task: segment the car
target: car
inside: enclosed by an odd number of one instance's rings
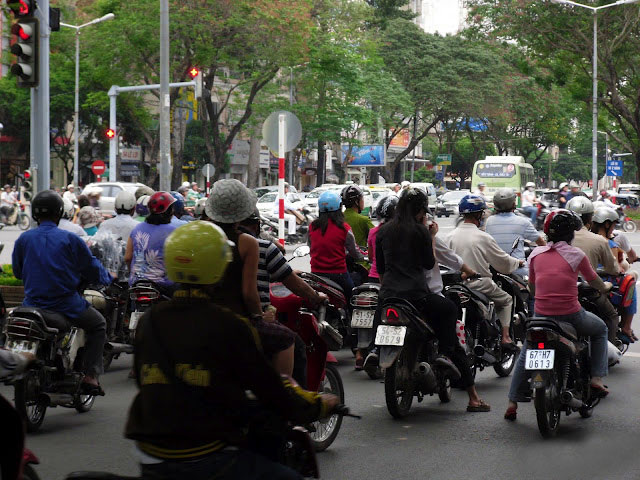
[[[278,195],[278,191],[272,191],[261,196],[257,201],[256,205],[259,211],[261,216],[271,217],[275,216],[274,214],[275,202]],[[300,198],[297,194],[293,194],[295,195],[289,197],[289,200],[298,208],[302,208],[304,205]]]
[[[638,195],[631,193],[615,193],[611,195],[610,200],[617,205],[619,205],[623,208],[630,208],[635,209],[640,207],[640,201]]]
[[[264,186],[253,188],[253,190],[256,194],[258,198],[260,198],[264,195],[268,193],[275,192],[277,192],[278,188],[277,184],[274,186]]]
[[[375,212],[380,201],[389,195],[393,194],[392,190],[385,188],[375,187],[371,187],[371,192],[373,203],[371,207],[371,217],[375,216]]]
[[[419,188],[426,192],[428,196],[429,204],[431,205],[435,205],[437,197],[435,186],[431,183],[421,182],[411,182],[411,187],[415,188]]]
[[[435,205],[435,215],[439,217],[443,216],[447,217],[458,214],[458,206],[461,199],[465,196],[470,194],[470,190],[456,190],[454,191],[449,191],[443,194],[437,201]]]
[[[640,184],[620,184],[617,189],[617,193],[629,193],[633,194],[640,195]]]
[[[99,209],[106,213],[115,214],[115,198],[121,191],[125,190],[135,194],[135,191],[140,187],[145,185],[141,183],[123,182],[97,182],[88,184],[83,188],[82,193],[84,193],[97,188],[101,189],[101,196],[99,200]]]
[[[343,186],[332,184],[328,184],[314,189],[305,196],[302,200],[302,202],[307,209],[309,209],[310,213],[315,216],[318,216],[318,207],[317,205],[319,196],[325,191],[329,190],[333,190],[340,195]]]

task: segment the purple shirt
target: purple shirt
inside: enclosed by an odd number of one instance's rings
[[[132,285],[136,282],[142,280],[149,281],[165,287],[173,286],[173,282],[168,279],[164,261],[164,243],[166,239],[177,227],[171,224],[154,225],[144,222],[136,226],[132,231],[130,235],[133,245],[133,257],[131,265],[129,284]]]

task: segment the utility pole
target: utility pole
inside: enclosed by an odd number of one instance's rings
[[[317,160],[317,181],[316,186],[319,187],[324,183],[325,177],[326,156],[325,143],[323,140],[318,141]]]
[[[417,147],[417,145],[413,148],[412,155],[412,162],[410,180],[412,182],[414,181],[415,161],[415,151]],[[413,134],[412,141],[416,138],[417,134],[417,117],[418,115],[417,110],[414,117],[413,128]]]
[[[170,104],[169,81],[169,7],[168,0],[160,0],[160,123],[159,128],[160,146],[160,167],[159,174],[160,190],[165,191],[170,191],[171,187],[171,156],[170,133]]]
[[[49,87],[49,40],[51,30],[49,26],[49,0],[39,0],[36,15],[40,23],[38,53],[39,51],[39,82],[37,87],[31,89],[31,159],[30,166],[35,175],[35,193],[50,189],[50,152]]]

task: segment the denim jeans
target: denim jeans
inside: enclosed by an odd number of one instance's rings
[[[151,464],[141,464],[142,478],[150,480],[233,480],[237,479],[256,480],[303,480],[301,475],[287,467],[247,450],[224,450],[212,454],[200,460],[191,462],[166,462]]]
[[[582,309],[573,315],[553,316],[547,317],[572,324],[580,335],[589,335],[591,338],[591,375],[594,377],[602,377],[607,375],[608,371],[608,349],[607,336],[608,330],[606,325],[602,319],[591,313]],[[513,372],[513,376],[508,397],[512,402],[520,402],[527,401],[528,397],[528,388],[527,381],[529,377],[528,373],[525,369],[527,343],[525,341],[519,356]]]
[[[537,217],[537,207],[531,206],[526,206],[528,207],[523,207],[524,212],[526,212],[530,217],[531,222],[534,226],[536,225]]]

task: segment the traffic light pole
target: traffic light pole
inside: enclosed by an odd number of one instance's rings
[[[39,66],[39,83],[37,87],[31,89],[32,94],[31,99],[31,144],[30,165],[35,177],[35,193],[50,189],[50,146],[49,93],[49,39],[51,30],[49,26],[49,0],[38,0],[38,6],[35,16],[40,21],[38,42]]]
[[[117,176],[116,172],[117,164],[117,153],[119,142],[119,133],[117,127],[117,97],[119,93],[127,92],[153,90],[160,89],[160,84],[154,84],[150,85],[128,86],[122,87],[114,85],[109,89],[108,94],[110,101],[110,119],[109,128],[116,133],[109,143],[109,181],[117,181]],[[198,98],[197,92],[198,84],[194,79],[194,81],[169,83],[169,88],[192,87],[196,90],[196,98]]]

